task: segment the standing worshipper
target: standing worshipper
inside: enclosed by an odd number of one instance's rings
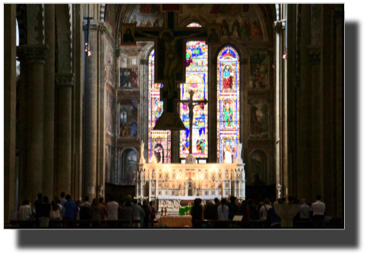
[[[92,222],[92,226],[94,227],[98,227],[100,226],[100,222],[104,220],[104,215],[102,207],[99,204],[98,200],[95,198],[94,198],[91,205],[90,210],[89,217]]]
[[[221,199],[221,204],[219,205],[217,209],[218,215],[218,220],[221,221],[228,220],[229,218],[229,208],[226,204],[226,199],[224,198]]]
[[[53,201],[51,202],[50,219],[51,220],[61,220],[61,205],[57,203],[56,199],[59,200],[55,197]]]
[[[151,224],[153,228],[154,226],[154,220],[156,216],[156,209],[153,205],[153,201],[150,201],[151,214],[150,218],[152,223]]]
[[[200,198],[196,198],[194,201],[194,204],[191,209],[190,213],[192,217],[192,227],[197,228],[201,227],[200,226],[200,220],[201,222],[204,218],[204,210],[202,204],[201,206],[201,202],[202,202]]]
[[[90,213],[90,209],[91,205],[89,201],[89,197],[87,195],[84,199],[84,201],[80,206],[80,220],[89,220]]]
[[[110,198],[109,196],[110,200],[107,204],[107,220],[118,220],[119,206],[119,205],[114,199],[111,195]]]
[[[259,212],[260,220],[267,220],[268,216],[268,212],[270,208],[272,208],[270,200],[266,198],[264,201],[264,203],[261,207]]]
[[[32,209],[28,200],[24,200],[22,204],[19,209],[18,215],[18,219],[21,220],[31,220],[32,216]]]
[[[149,207],[148,202],[145,198],[145,200],[143,200],[143,204],[142,208],[144,211],[145,212],[144,221],[143,227],[147,228],[149,225],[151,210],[150,205]]]
[[[104,219],[108,218],[107,217],[107,209],[104,203],[104,199],[105,198],[101,197],[99,199],[99,204],[102,208],[104,213]]]
[[[133,223],[134,211],[134,209],[132,208],[130,200],[127,200],[121,209],[120,213],[121,215],[121,219],[126,221],[124,225],[126,227],[132,227]]]
[[[70,220],[74,220],[76,216],[77,208],[77,207],[74,201],[72,200],[70,195],[68,193],[66,196],[66,201],[63,206],[65,211],[64,212],[63,219]]]
[[[232,196],[230,198],[230,203],[228,207],[229,207],[229,215],[228,219],[231,220],[232,220],[234,216],[238,214],[239,208],[239,207],[236,203],[236,197]]]
[[[319,193],[316,197],[316,202],[312,203],[311,208],[312,214],[312,218],[314,225],[314,227],[316,227],[320,228],[325,226],[324,220],[325,214],[326,205],[321,200],[321,196]]]
[[[37,197],[38,199],[34,202],[35,218],[37,222],[38,223],[39,223],[39,219],[41,210],[41,205],[43,204],[43,200],[42,197],[43,197],[42,193],[38,193]]]
[[[39,226],[40,227],[47,227],[49,226],[50,214],[51,209],[51,205],[47,196],[44,196],[43,198],[43,202],[40,206]]]

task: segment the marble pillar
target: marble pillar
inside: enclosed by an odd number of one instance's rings
[[[26,147],[25,151],[26,159],[25,158],[26,165],[23,186],[24,196],[30,200],[34,199],[39,192],[42,192],[43,168],[43,164],[44,130],[43,119],[44,121],[44,112],[43,108],[44,102],[44,68],[48,50],[48,46],[44,45],[22,45],[20,49],[22,53],[21,62],[26,62],[27,66],[27,104],[26,139]]]
[[[45,66],[50,68],[44,69],[44,150],[44,164],[43,173],[42,190],[51,200],[53,196],[54,172],[54,152],[55,148],[54,144],[55,124],[55,68],[55,25],[55,4],[45,4],[45,42],[49,47]]]
[[[83,190],[83,195],[88,196],[91,201],[96,195],[97,172],[98,134],[98,56],[98,38],[97,25],[92,22],[90,29],[89,41],[92,54],[89,56],[85,55],[86,64],[85,79],[84,104],[84,160],[84,174],[85,182]]]
[[[15,203],[15,182],[16,176],[15,172],[16,152],[16,26],[15,22],[16,16],[16,4],[4,4],[4,38],[7,42],[4,43],[4,67],[8,67],[4,71],[4,223],[9,223],[9,220],[14,218],[13,214],[13,210]]]
[[[57,121],[58,123],[56,132],[57,144],[57,191],[65,192],[67,194],[71,194],[72,170],[72,90],[74,78],[72,74],[56,74],[57,97]]]
[[[74,81],[73,94],[72,117],[73,121],[72,146],[73,150],[72,159],[72,197],[76,199],[82,196],[82,142],[83,141],[82,130],[83,121],[82,114],[83,110],[82,109],[83,103],[82,99],[83,87],[83,61],[84,55],[82,49],[84,46],[83,40],[82,21],[83,16],[82,11],[82,4],[73,4],[73,21],[72,25],[73,39],[72,37],[73,43],[72,49],[73,53],[73,72],[75,76]]]

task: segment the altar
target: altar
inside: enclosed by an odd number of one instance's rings
[[[157,163],[146,163],[142,155],[141,155],[137,173],[136,188],[136,198],[142,200],[155,201],[157,210],[160,214],[162,207],[167,211],[167,215],[178,215],[181,201],[184,200],[193,200],[199,197],[204,205],[209,200],[214,201],[215,197],[221,200],[222,197],[234,196],[241,200],[245,200],[245,182],[244,165],[240,159],[235,160],[234,163],[215,164],[217,163],[197,164],[195,159],[190,161],[187,159],[187,164],[179,164],[173,163],[169,164]]]

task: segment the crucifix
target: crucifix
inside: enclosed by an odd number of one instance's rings
[[[193,111],[195,106],[202,104],[207,104],[208,102],[206,99],[197,101],[193,101],[193,97],[194,93],[191,89],[189,93],[190,95],[190,99],[188,100],[179,100],[178,103],[184,103],[188,104],[189,112],[190,127],[189,128],[189,155],[192,155],[192,147],[193,121]]]
[[[184,41],[196,37],[199,39],[206,38],[206,32],[199,28],[189,28],[175,29],[175,13],[171,11],[167,11],[165,18],[165,27],[161,29],[151,28],[136,28],[135,35],[135,40],[153,40],[156,42],[155,49],[155,82],[164,84],[160,91],[160,98],[164,104],[164,111],[153,129],[156,130],[184,130],[185,128],[177,111],[176,104],[180,93],[178,84],[185,83],[185,51],[186,45]]]

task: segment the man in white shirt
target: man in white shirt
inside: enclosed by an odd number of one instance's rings
[[[325,203],[321,202],[321,195],[317,195],[316,197],[317,201],[313,203],[312,202],[311,211],[313,212],[312,216],[313,222],[313,226],[316,228],[321,228],[325,227],[324,217],[325,209],[326,208]]]
[[[28,200],[24,200],[24,201],[21,207],[20,205],[18,216],[20,220],[30,220],[32,216],[32,209],[30,205]]]
[[[110,196],[110,200],[107,204],[107,220],[118,220],[118,217],[119,205],[114,199],[112,196]]]
[[[300,202],[299,211],[300,215],[300,219],[309,219],[310,217],[310,206],[306,204],[306,202],[305,198],[302,198]]]
[[[262,206],[261,207],[259,212],[260,220],[267,220],[267,215],[270,208],[272,208],[270,200],[266,198],[264,201]]]

